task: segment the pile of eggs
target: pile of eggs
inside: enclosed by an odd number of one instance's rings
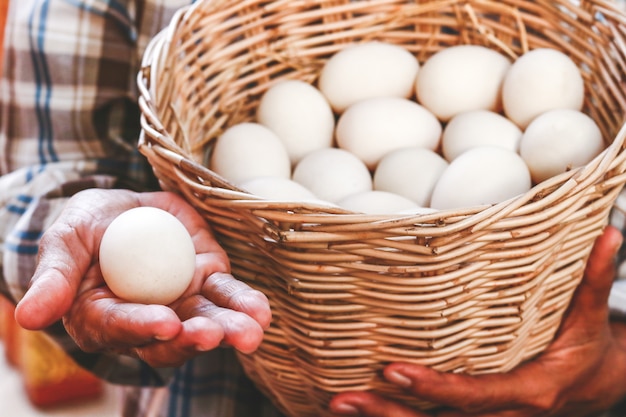
[[[323,66],[315,85],[298,80],[281,80],[272,85],[260,99],[255,121],[232,125],[218,137],[211,151],[209,165],[211,169],[241,189],[259,197],[274,200],[325,202],[356,212],[372,214],[420,213],[498,203],[527,192],[533,185],[573,168],[585,165],[605,148],[601,132],[595,121],[583,112],[584,82],[578,67],[567,55],[555,49],[545,48],[531,50],[513,61],[496,51],[479,45],[459,45],[440,50],[421,64],[414,55],[399,46],[382,42],[367,42],[346,47],[332,56]]]

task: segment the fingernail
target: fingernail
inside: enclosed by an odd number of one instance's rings
[[[404,388],[409,388],[412,384],[412,380],[405,375],[401,373],[398,371],[394,371],[387,373],[386,378],[391,382],[395,384]]]
[[[338,404],[333,407],[333,412],[337,414],[352,416],[358,416],[360,415],[360,411],[355,407],[349,404],[341,403],[342,404]]]

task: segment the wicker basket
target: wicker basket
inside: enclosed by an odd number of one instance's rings
[[[592,244],[606,224],[613,203],[626,180],[625,130],[626,16],[608,0],[581,0],[577,6],[568,1],[474,0],[401,1],[397,0],[361,1],[335,0],[298,1],[210,0],[182,9],[167,28],[150,43],[139,78],[143,133],[138,147],[151,163],[164,188],[178,191],[207,218],[230,256],[234,274],[268,294],[275,318],[259,351],[241,358],[247,373],[287,416],[320,416],[332,394],[348,390],[373,390],[420,407],[426,407],[380,379],[380,369],[391,361],[411,361],[445,371],[476,373],[504,372],[541,352],[551,341],[580,279]],[[261,94],[274,82],[290,77],[314,83],[324,61],[347,44],[371,40],[395,43],[414,53],[421,62],[440,49],[462,43],[485,45],[513,58],[535,47],[554,47],[567,53],[583,71],[587,91],[585,111],[600,124],[608,148],[587,165],[541,183],[525,195],[496,205],[401,217],[356,214],[313,204],[265,200],[238,190],[203,165],[214,139],[226,128],[241,121],[252,121]]]

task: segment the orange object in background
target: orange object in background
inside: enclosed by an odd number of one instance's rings
[[[0,294],[0,340],[4,339],[7,332],[7,322],[5,310],[10,304],[8,300]]]
[[[3,56],[4,36],[4,31],[8,10],[9,0],[0,0],[0,75],[2,71]]]
[[[13,303],[7,299],[0,296],[0,320],[2,323],[2,336],[4,347],[5,358],[8,364],[14,367],[19,367],[19,350],[17,333],[18,331],[18,326],[14,319],[14,313],[15,309]]]
[[[36,407],[45,408],[58,406],[100,398],[104,391],[104,382],[75,363],[71,357],[47,335],[43,332],[26,330],[20,327],[14,320],[14,304],[0,296],[0,318],[2,322],[3,336],[2,340],[5,348],[5,356],[8,363],[20,372],[28,399]]]
[[[103,392],[103,382],[95,376],[79,366],[45,333],[20,329],[21,336],[19,344],[21,348],[19,361],[26,392],[32,404],[39,407],[51,407],[71,402],[84,401],[99,398]]]
[[[10,303],[4,297],[0,295],[0,340],[4,339],[6,332],[6,327],[5,311],[5,307]]]

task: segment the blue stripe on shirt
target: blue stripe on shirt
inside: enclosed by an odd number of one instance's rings
[[[15,244],[5,243],[5,250],[16,253],[20,255],[28,255],[30,256],[38,254],[38,243],[32,244],[27,244],[23,243],[21,244]]]
[[[85,2],[81,0],[64,0],[67,2],[78,8],[82,9],[99,16],[111,16],[114,20],[128,36],[131,40],[135,41],[137,37],[131,16],[130,16],[126,5],[114,0],[101,0],[92,4],[85,4]]]
[[[26,207],[21,206],[17,205],[9,204],[11,205],[7,205],[7,211],[13,214],[22,215],[26,212]]]
[[[130,24],[131,20],[128,13],[127,6],[123,4],[118,1],[113,0],[107,1],[101,0],[98,2],[102,5],[98,6],[94,4],[87,4],[81,0],[65,0],[66,2],[71,4],[76,7],[90,12],[101,16],[105,16],[107,14],[116,14],[120,16],[125,16]],[[114,13],[110,13],[113,11]]]
[[[31,36],[30,40],[31,48],[31,57],[33,61],[36,83],[36,110],[39,127],[39,155],[41,163],[45,163],[49,161],[59,161],[53,147],[53,131],[50,112],[50,101],[52,92],[50,74],[48,69],[44,47],[46,31],[46,23],[48,15],[49,5],[49,0],[42,0],[39,16],[39,22],[36,28],[34,27],[36,15],[34,9],[29,18],[29,32],[36,36]]]
[[[38,251],[39,241],[44,231],[39,230],[16,230],[11,233],[10,239],[5,242],[5,248],[9,251],[22,255],[36,255]],[[11,241],[19,242],[17,243],[11,243]]]
[[[18,231],[20,232],[15,232],[14,235],[15,236],[21,240],[23,240],[38,241],[41,236],[42,236],[43,232],[41,231]]]
[[[26,180],[25,178],[26,183],[28,183],[33,180],[36,176],[38,174],[46,170],[46,164],[44,163],[33,167],[29,167],[26,172]]]
[[[29,204],[34,200],[33,196],[24,194],[21,194],[16,197],[16,199],[20,202],[25,204]]]
[[[208,373],[203,367],[208,357],[197,357],[188,361],[175,371],[173,379],[169,386],[170,394],[167,413],[167,417],[192,417],[194,401],[195,398],[214,398],[235,400],[242,395],[248,399],[251,391],[260,396],[249,380],[239,371],[234,372],[226,368],[213,370]],[[214,405],[215,409],[226,409],[227,404]],[[213,354],[209,353],[211,359],[217,359]],[[218,358],[223,358],[221,353]],[[242,394],[242,390],[247,393]]]
[[[193,359],[186,363],[183,367],[177,370],[177,374],[182,373],[182,377],[176,379],[176,381],[171,388],[173,394],[170,399],[168,415],[172,417],[190,417],[190,411],[191,399],[193,397],[194,367],[194,363]]]
[[[15,197],[15,199],[19,204],[15,203],[7,204],[6,209],[11,213],[21,215],[25,213],[28,205],[33,202],[33,197],[29,195],[22,194]]]

